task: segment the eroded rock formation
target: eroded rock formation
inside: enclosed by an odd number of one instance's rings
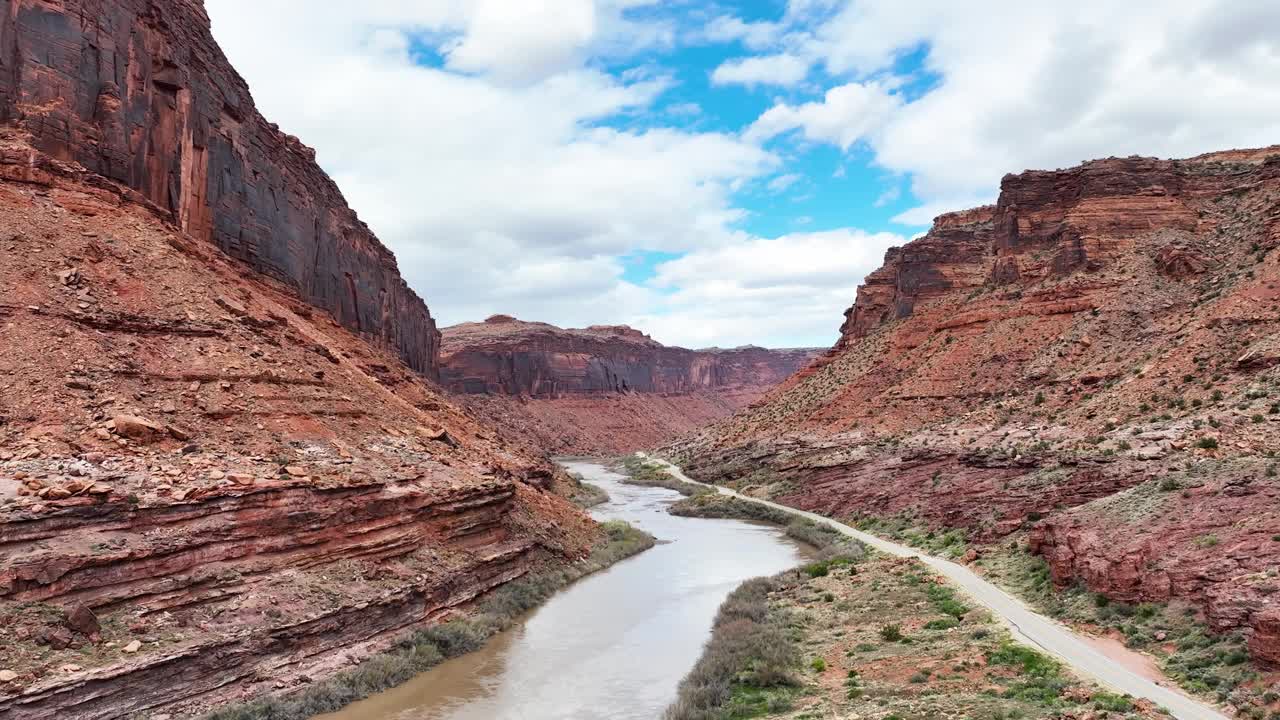
[[[1279,480],[1267,454],[1280,439],[1280,376],[1273,361],[1280,323],[1280,147],[1179,159],[1111,158],[1060,171],[1035,171],[1004,177],[997,205],[941,216],[927,235],[887,254],[884,267],[868,276],[847,314],[838,345],[759,402],[670,448],[701,478],[745,485],[794,505],[840,517],[911,516],[935,528],[960,528],[979,543],[1028,538],[1062,584],[1077,582],[1127,601],[1182,599],[1197,603],[1217,630],[1244,629],[1256,659],[1274,663],[1280,656],[1276,617],[1280,593],[1271,569],[1280,566]]]
[[[481,323],[470,323],[444,328],[440,369],[442,384],[478,413],[548,451],[563,454],[615,454],[660,444],[729,414],[759,397],[762,393],[804,365],[817,353],[813,349],[768,349],[752,346],[730,349],[693,350],[662,345],[636,329],[625,326],[593,326],[581,329],[563,329],[544,323],[521,321],[507,315],[496,315]]]
[[[572,562],[596,536],[592,523],[551,490],[565,479],[546,462],[505,445],[392,355],[300,301],[289,285],[255,274],[210,245],[179,233],[124,189],[44,156],[8,135],[0,138],[0,167],[25,173],[24,182],[0,181],[0,612],[0,668],[16,674],[0,686],[0,715],[16,718],[122,718],[153,711],[194,717],[202,707],[307,682],[388,645],[398,634],[457,612],[478,594],[547,562]],[[102,622],[97,638],[76,630],[84,610]],[[2,164],[15,156],[30,159],[27,165]]]
[[[130,188],[165,213],[186,235],[215,243],[225,253],[286,284],[309,303],[331,313],[342,325],[394,350],[407,365],[434,378],[439,334],[425,305],[400,277],[394,258],[347,205],[335,183],[316,165],[314,151],[266,120],[257,112],[247,87],[213,40],[201,0],[69,0],[52,4],[38,0],[8,0],[0,14],[0,121],[25,133],[31,145],[53,159],[76,162],[92,173]]]
[[[524,322],[507,315],[496,315],[481,323],[466,323],[445,329],[441,360],[441,383],[451,391],[466,394],[524,395],[540,398],[627,392],[677,394],[710,389],[765,388],[776,384],[803,365],[816,353],[813,349],[768,349],[751,346],[729,349],[692,350],[660,344],[638,330],[625,326],[592,326],[581,329],[563,329],[545,323]]]
[[[197,717],[211,706],[310,683],[386,647],[403,633],[465,611],[479,594],[544,565],[576,562],[599,536],[597,526],[558,494],[567,478],[546,461],[500,439],[423,378],[437,375],[438,333],[424,303],[404,285],[392,256],[354,215],[307,148],[265,121],[212,39],[202,5],[195,0],[13,0],[0,4],[0,716],[17,720]]]

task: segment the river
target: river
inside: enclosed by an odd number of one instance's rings
[[[611,500],[590,511],[598,520],[623,519],[659,538],[658,546],[570,586],[478,651],[446,662],[403,685],[354,704],[340,712],[323,716],[327,720],[594,720],[604,717],[620,720],[655,720],[674,698],[677,685],[697,660],[718,607],[730,591],[747,578],[773,574],[801,563],[807,552],[774,527],[741,521],[685,518],[668,515],[665,508],[681,496],[671,490],[622,484],[619,475],[594,462],[566,461],[564,466],[607,490]]]

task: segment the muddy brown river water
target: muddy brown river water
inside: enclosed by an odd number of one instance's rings
[[[669,490],[621,484],[618,475],[593,462],[566,461],[564,466],[607,490],[611,501],[591,510],[596,519],[623,519],[659,538],[660,545],[570,586],[479,651],[444,663],[403,685],[323,717],[327,720],[575,720],[656,720],[674,697],[677,685],[697,660],[719,604],[742,580],[791,568],[803,560],[807,551],[770,526],[732,520],[692,519],[668,515],[665,508],[680,496]]]

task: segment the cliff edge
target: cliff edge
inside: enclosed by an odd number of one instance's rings
[[[347,205],[339,189],[315,162],[315,151],[261,117],[245,83],[230,65],[211,35],[209,19],[200,0],[70,0],[53,4],[36,0],[10,0],[0,12],[0,124],[18,129],[35,149],[53,159],[78,163],[89,172],[133,190],[157,208],[185,234],[211,243],[257,272],[283,282],[307,302],[332,314],[340,324],[394,351],[411,369],[435,378],[439,333],[425,304],[402,280],[393,256]]]
[[[544,451],[561,454],[617,454],[664,443],[745,406],[810,361],[819,352],[815,349],[768,349],[757,347],[694,350],[664,345],[629,326],[596,326],[569,330],[544,323],[522,321],[507,315],[497,315],[483,321],[444,328],[440,369],[441,383],[463,402],[499,427],[514,428]]]

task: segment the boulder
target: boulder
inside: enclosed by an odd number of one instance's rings
[[[129,415],[117,415],[110,422],[110,429],[119,436],[143,442],[149,442],[159,440],[167,434],[164,426],[151,420],[139,416]]]
[[[97,616],[90,608],[83,604],[77,604],[67,609],[66,627],[79,634],[85,636],[96,642],[100,638],[101,627]]]

